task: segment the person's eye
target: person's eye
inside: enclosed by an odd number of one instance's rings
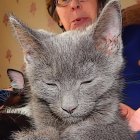
[[[94,80],[89,80],[81,82],[81,84],[89,84]]]

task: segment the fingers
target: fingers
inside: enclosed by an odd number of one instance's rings
[[[140,107],[139,109],[135,111],[129,122],[129,125],[133,131],[140,131]]]
[[[128,120],[129,121],[135,112],[135,110],[134,110],[128,106],[122,103],[120,105],[120,109],[122,116]]]

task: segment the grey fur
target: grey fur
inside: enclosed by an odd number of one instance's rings
[[[26,66],[26,72],[31,88],[31,102],[28,104],[31,106],[32,116],[35,122],[36,130],[32,131],[20,132],[14,136],[16,140],[91,140],[130,140],[134,139],[130,130],[127,124],[120,116],[119,109],[120,97],[123,86],[123,81],[120,75],[123,68],[124,62],[122,56],[121,24],[120,6],[118,0],[112,0],[106,5],[97,22],[84,30],[78,31],[69,31],[58,35],[43,31],[37,31],[29,28],[15,17],[11,15],[9,18],[15,34],[23,49]]]

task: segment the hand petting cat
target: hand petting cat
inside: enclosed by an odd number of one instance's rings
[[[121,113],[125,119],[127,119],[129,123],[128,123],[130,127],[133,131],[140,131],[140,108],[136,110],[134,110],[128,106],[122,103],[121,102],[120,107]]]

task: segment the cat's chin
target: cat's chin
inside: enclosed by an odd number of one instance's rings
[[[93,107],[92,110],[90,110],[86,111],[88,110],[84,111],[83,115],[82,113],[74,113],[70,115],[71,114],[66,114],[65,112],[63,115],[63,113],[59,116],[64,122],[72,124],[70,123],[76,123],[84,120],[92,114],[93,110]]]
[[[69,116],[71,117],[65,117],[64,116],[63,121],[70,124],[76,123],[83,120],[83,117],[78,116],[80,117]]]

